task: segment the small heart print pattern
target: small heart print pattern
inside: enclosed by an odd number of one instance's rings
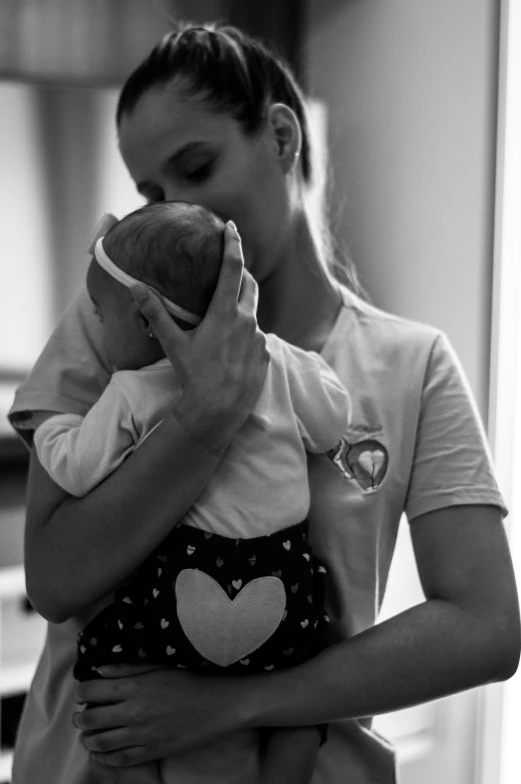
[[[192,555],[195,551],[196,547],[192,545],[188,545],[187,548],[187,553],[188,555]]]
[[[135,629],[143,629],[144,627],[143,623],[141,622],[137,622],[134,626]]]
[[[117,623],[117,624],[120,630],[124,629],[123,628],[123,623],[118,618]]]
[[[132,600],[127,596],[122,599],[122,601],[128,604],[132,604]]]
[[[163,618],[160,623],[162,629],[164,629],[168,627],[169,625],[169,621]]]
[[[218,557],[216,560],[216,563],[217,567],[221,567],[222,566],[224,562],[222,558]]]
[[[97,638],[94,637],[90,639],[90,643],[92,646],[96,646],[98,642]]]
[[[288,552],[291,548],[291,542],[288,540],[283,542],[283,546]]]
[[[240,664],[244,665],[248,665],[250,662],[250,660],[248,659],[241,659],[240,662]]]
[[[283,650],[283,654],[287,656],[291,655],[294,651],[294,648],[288,648],[290,649]]]
[[[302,628],[306,628],[308,625],[310,620],[306,619],[300,623]]]
[[[239,580],[232,580],[232,584],[235,589],[238,590],[241,588],[242,584],[242,579],[237,579]]]
[[[161,567],[158,567],[158,572],[157,570],[158,577],[160,577],[162,573],[162,571]]]
[[[309,562],[310,560],[310,555],[307,553],[303,553],[302,556],[305,560]]]
[[[250,556],[249,561],[250,565],[254,566],[256,562],[256,557],[255,555],[251,557]]]
[[[321,564],[318,568],[318,572],[321,573],[326,573],[326,570]]]
[[[294,595],[295,594],[298,592],[299,585],[298,581],[296,584],[291,586],[291,591]]]
[[[274,576],[280,578],[282,574],[281,570],[276,570],[278,571],[274,571],[271,573],[273,577]]]
[[[80,646],[80,649],[81,653],[85,653],[87,649],[86,648],[85,646]]]
[[[159,590],[155,588],[154,588],[152,592],[154,598],[158,598],[157,597],[159,594]]]
[[[140,658],[144,658],[146,657],[146,653],[141,647],[138,651],[138,657]]]
[[[274,669],[274,665],[269,665],[264,667],[265,670],[270,671]]]
[[[208,539],[212,537],[212,533],[210,532],[204,532],[204,536],[207,540]]]
[[[313,599],[312,595],[308,595],[307,598],[307,600],[311,605],[313,601]]]
[[[177,650],[169,645],[168,645],[166,649],[166,651],[167,655],[171,655],[175,654],[176,651]]]
[[[165,563],[167,562],[167,557],[163,555],[159,555],[157,556],[159,560]]]
[[[122,651],[122,646],[120,645],[116,645],[112,648],[112,652],[118,653]]]

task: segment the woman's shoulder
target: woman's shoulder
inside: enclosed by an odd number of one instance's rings
[[[407,404],[419,399],[427,381],[435,375],[443,383],[443,378],[459,362],[445,333],[437,327],[387,312],[366,301],[349,291],[342,289],[343,305],[334,328],[321,354],[345,383],[354,378],[364,379],[364,387],[371,389],[373,395],[382,393],[387,404],[392,399],[408,400]]]
[[[343,306],[338,323],[341,342],[346,343],[354,349],[358,348],[370,354],[389,352],[391,356],[401,355],[410,356],[421,354],[430,354],[434,345],[447,340],[442,330],[432,325],[388,312],[368,302],[346,288],[342,287]]]

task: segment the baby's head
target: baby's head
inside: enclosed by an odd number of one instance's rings
[[[181,202],[158,202],[144,207],[126,216],[113,227],[103,239],[104,251],[117,267],[134,278],[152,286],[167,298],[189,312],[203,316],[213,295],[221,267],[224,244],[224,223],[212,213],[198,205]],[[94,259],[87,274],[87,286],[90,297],[104,326],[103,335],[105,353],[113,366],[119,369],[136,369],[159,360],[164,354],[159,342],[150,336],[151,329],[125,286],[113,277]],[[175,318],[176,322],[185,329],[194,327]]]

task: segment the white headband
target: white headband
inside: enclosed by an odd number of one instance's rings
[[[126,273],[122,270],[109,258],[104,249],[102,242],[104,237],[99,235],[102,230],[105,234],[118,221],[113,215],[108,214],[104,215],[88,248],[88,252],[94,255],[99,265],[114,278],[128,288],[134,283],[139,281]],[[147,286],[159,295],[165,307],[170,314],[177,317],[187,323],[197,326],[203,321],[201,316],[190,312],[172,302],[165,297],[152,286]]]

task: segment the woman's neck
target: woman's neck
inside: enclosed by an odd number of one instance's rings
[[[320,260],[306,220],[303,214],[298,220],[292,239],[281,255],[281,259],[274,273],[266,280],[259,284],[259,302],[257,316],[260,329],[266,333],[271,332],[290,343],[306,350],[320,351],[327,339],[336,320],[342,299],[339,287]]]

